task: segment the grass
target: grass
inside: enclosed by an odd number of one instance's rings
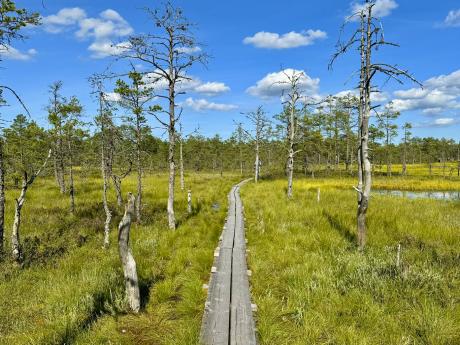
[[[383,196],[374,196],[370,204],[368,247],[363,254],[356,249],[355,215],[356,211],[356,194],[351,188],[355,179],[326,179],[301,179],[294,182],[294,199],[288,202],[285,196],[286,180],[265,181],[245,186],[242,191],[250,253],[248,261],[252,272],[251,283],[253,300],[258,305],[257,324],[261,344],[373,344],[460,344],[460,203],[429,200],[412,200]],[[460,183],[456,181],[409,178],[377,178],[373,186],[378,188],[419,190],[432,189],[459,189]],[[396,266],[397,244],[402,245],[402,265]],[[316,201],[316,188],[321,186],[321,202]]]
[[[167,230],[166,212],[167,178],[164,174],[145,177],[144,219],[142,224],[133,226],[131,241],[138,267],[143,309],[139,315],[130,315],[127,311],[124,295],[122,274],[116,244],[116,227],[123,211],[115,207],[115,196],[111,194],[112,206],[115,215],[112,227],[111,248],[107,251],[101,248],[104,216],[101,203],[100,181],[95,178],[80,179],[76,187],[77,215],[69,215],[67,197],[60,195],[52,180],[37,180],[29,192],[23,212],[22,237],[25,249],[25,265],[21,270],[8,260],[0,264],[0,344],[193,344],[197,342],[206,293],[201,287],[209,278],[213,250],[218,240],[226,214],[227,193],[238,177],[202,174],[187,176],[187,182],[193,191],[194,213],[189,216],[186,212],[186,194],[177,189],[176,209],[179,226],[175,232]],[[7,195],[7,235],[11,227],[14,195],[18,190],[10,190]],[[135,178],[124,181],[123,191],[135,190]]]

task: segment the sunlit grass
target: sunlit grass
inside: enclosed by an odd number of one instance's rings
[[[115,215],[112,227],[111,246],[108,251],[102,249],[102,233],[104,217],[101,202],[100,180],[90,178],[78,181],[76,193],[77,213],[74,217],[68,214],[68,197],[60,195],[52,180],[38,180],[31,190],[24,207],[22,237],[25,244],[25,268],[20,269],[7,260],[0,267],[0,344],[109,344],[143,344],[193,344],[197,342],[206,293],[201,285],[208,280],[213,257],[212,253],[220,234],[226,213],[226,195],[237,178],[227,175],[222,178],[216,174],[187,175],[187,183],[193,191],[194,214],[190,216],[186,213],[186,193],[177,189],[176,209],[179,226],[176,232],[168,231],[166,217],[167,179],[165,175],[149,176],[145,179],[144,216],[143,225],[133,225],[131,240],[140,279],[143,309],[137,317],[126,312],[122,275],[117,249],[116,228],[122,212],[115,207],[115,196],[111,196],[113,210]],[[11,226],[12,196],[18,191],[9,191],[7,229]],[[123,186],[124,192],[135,190],[135,178],[129,178]]]
[[[374,195],[370,204],[368,247],[364,253],[359,253],[356,247],[355,217],[356,213],[356,194],[351,187],[356,181],[348,179],[310,179],[296,180],[294,184],[294,200],[287,201],[285,195],[286,182],[282,180],[270,181],[247,185],[242,190],[250,252],[249,265],[253,272],[251,280],[253,299],[258,306],[257,325],[261,344],[402,344],[460,344],[460,231],[460,203],[430,200],[412,200]],[[406,182],[410,183],[409,189],[427,189],[445,186],[444,181],[435,182],[411,179],[383,179],[377,178],[374,185],[383,188],[404,188]],[[402,265],[396,266],[397,245],[402,245]],[[447,181],[449,188],[458,190],[460,182]],[[317,203],[316,192],[318,185],[321,189],[321,201]]]

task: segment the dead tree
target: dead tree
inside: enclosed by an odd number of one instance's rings
[[[262,141],[266,138],[269,125],[269,121],[262,106],[259,106],[256,111],[253,111],[246,114],[246,116],[252,124],[254,128],[252,133],[243,129],[246,134],[254,143],[255,156],[254,169],[254,180],[256,184],[259,180],[260,174],[260,168],[261,164],[260,157],[260,148],[262,144]]]
[[[19,263],[21,262],[23,257],[22,252],[20,241],[20,233],[21,215],[21,211],[25,201],[27,191],[32,184],[46,166],[53,150],[50,149],[48,154],[40,168],[34,172],[29,176],[26,170],[23,171],[23,178],[20,196],[16,199],[14,220],[13,224],[11,241],[12,249],[12,256],[15,261]]]
[[[60,80],[50,85],[49,90],[51,96],[50,97],[48,109],[48,119],[53,127],[52,131],[54,139],[54,146],[53,153],[55,176],[58,185],[62,195],[66,192],[64,159],[64,122],[62,110],[65,101],[60,93],[63,84]]]
[[[302,99],[302,91],[300,87],[301,79],[305,77],[304,72],[297,72],[293,70],[291,74],[285,71],[284,74],[287,81],[281,82],[287,86],[286,92],[283,93],[284,103],[283,101],[285,115],[287,124],[288,157],[286,166],[288,182],[287,193],[287,198],[292,198],[293,192],[294,157],[299,151],[294,150],[298,140],[298,129],[299,121],[298,117],[299,113],[298,105]]]
[[[201,49],[197,49],[197,42],[192,31],[193,26],[184,15],[182,10],[174,7],[169,0],[162,10],[152,10],[147,8],[146,12],[151,18],[158,32],[153,34],[144,34],[131,37],[123,50],[121,57],[140,61],[148,67],[145,76],[155,90],[158,98],[165,99],[169,107],[165,110],[153,106],[150,112],[167,131],[169,144],[168,155],[169,174],[167,212],[169,228],[174,230],[176,226],[174,207],[175,167],[176,124],[181,115],[176,113],[176,98],[179,94],[184,93],[184,84],[192,79],[186,75],[188,70],[197,63],[206,63],[207,55],[201,52]]]
[[[130,308],[133,312],[138,313],[140,308],[140,295],[137,272],[136,263],[129,245],[131,223],[134,217],[135,209],[135,197],[130,193],[128,193],[127,202],[124,215],[118,227],[118,236],[119,254],[124,274],[127,300]]]
[[[372,111],[375,111],[376,107],[371,105],[371,93],[377,91],[372,82],[377,74],[382,74],[388,79],[392,79],[400,83],[404,82],[401,79],[406,78],[420,85],[420,83],[405,70],[398,68],[397,65],[392,65],[385,63],[374,63],[372,57],[372,53],[384,45],[397,46],[396,44],[388,42],[384,39],[383,27],[379,19],[373,16],[372,12],[375,5],[375,1],[366,0],[364,5],[358,12],[351,15],[346,21],[342,28],[342,32],[348,23],[357,19],[359,20],[359,27],[354,31],[349,39],[344,42],[340,38],[337,46],[337,51],[333,56],[329,66],[331,68],[336,59],[357,45],[360,55],[359,86],[359,97],[358,156],[358,185],[356,188],[358,195],[357,228],[358,236],[358,245],[361,251],[365,248],[367,228],[366,221],[366,216],[369,205],[372,179],[372,167],[369,155],[369,122]]]
[[[89,80],[92,86],[95,90],[95,94],[97,95],[98,107],[98,114],[95,120],[100,132],[100,142],[101,172],[103,180],[103,194],[102,198],[103,203],[103,207],[106,217],[104,225],[104,239],[103,244],[104,248],[108,248],[109,244],[110,226],[112,214],[108,205],[108,198],[107,194],[109,186],[109,179],[111,175],[111,169],[107,141],[107,128],[112,125],[111,113],[105,98],[105,93],[103,90],[102,78],[98,75],[94,75]]]
[[[184,135],[183,133],[182,126],[179,122],[179,130],[177,134],[177,139],[179,143],[179,159],[180,179],[180,184],[181,190],[185,190],[185,184],[184,167],[183,148],[183,144],[184,138],[189,138],[190,136],[198,134],[198,129],[196,129],[192,132],[188,134]]]
[[[117,199],[117,204],[120,208],[121,207],[123,203],[122,191],[121,186],[122,180],[130,174],[132,170],[132,163],[130,160],[128,169],[123,173],[121,175],[117,175],[112,171],[112,180],[115,188]]]

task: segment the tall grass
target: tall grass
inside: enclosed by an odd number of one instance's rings
[[[285,180],[267,181],[245,186],[242,191],[249,244],[249,266],[253,272],[251,280],[253,300],[258,305],[257,324],[261,344],[293,345],[300,344],[460,344],[460,203],[430,200],[412,200],[382,196],[372,197],[368,218],[369,222],[368,246],[364,254],[357,251],[356,244],[355,218],[356,214],[356,193],[350,187],[350,179],[305,179],[295,181],[293,201],[285,200]],[[374,185],[393,188],[395,180],[377,179]],[[397,245],[402,245],[401,265],[396,267]],[[417,188],[433,188],[430,183],[419,179]],[[321,201],[316,202],[316,189],[321,185]],[[400,188],[404,186],[402,180],[396,180]],[[458,183],[449,187],[458,189]]]
[[[127,311],[124,295],[122,274],[117,252],[116,227],[122,212],[112,205],[115,216],[113,223],[110,250],[103,250],[102,243],[104,214],[101,203],[100,180],[91,178],[79,180],[76,188],[77,214],[69,215],[67,197],[60,195],[52,180],[38,181],[30,191],[24,208],[22,234],[25,250],[25,267],[20,269],[7,260],[0,265],[0,344],[22,344],[169,344],[173,343],[190,344],[197,342],[206,293],[202,289],[202,283],[207,282],[212,260],[212,252],[218,240],[226,213],[227,194],[236,179],[233,175],[221,178],[215,174],[189,175],[187,181],[193,192],[194,214],[186,214],[186,196],[178,187],[176,207],[179,226],[174,232],[168,230],[166,219],[167,179],[164,174],[145,178],[145,195],[144,220],[142,224],[133,226],[131,240],[138,267],[143,309],[139,316],[131,316]],[[7,229],[11,227],[12,199],[15,191],[9,191]],[[125,181],[124,192],[135,190],[135,178]]]

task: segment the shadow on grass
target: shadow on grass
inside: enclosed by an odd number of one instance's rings
[[[341,221],[337,217],[332,215],[326,211],[323,211],[323,215],[325,216],[332,228],[333,228],[343,237],[349,242],[354,245],[356,245],[357,241],[357,236],[346,227],[346,226],[342,225]]]

